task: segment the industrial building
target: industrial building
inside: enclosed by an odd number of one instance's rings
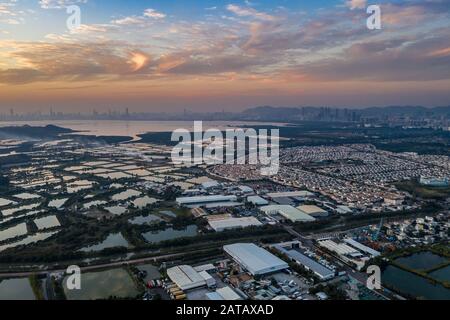
[[[197,207],[196,208],[192,208],[191,211],[192,215],[196,218],[203,217],[203,216],[207,216],[207,212],[204,209]]]
[[[362,256],[360,252],[358,250],[343,243],[337,243],[333,241],[328,239],[328,240],[319,241],[319,244],[324,247],[331,251],[333,251],[340,255],[344,256],[348,256],[355,257]]]
[[[274,215],[278,214],[289,220],[293,222],[308,222],[315,221],[315,218],[299,210],[292,206],[288,205],[269,205],[260,208],[265,214],[270,215]]]
[[[197,288],[207,286],[212,288],[215,284],[215,280],[205,271],[198,272],[190,266],[186,265],[180,265],[167,269],[167,275],[180,289],[184,291]]]
[[[294,248],[290,247],[286,248],[283,244],[278,244],[273,247],[287,256],[293,261],[302,266],[306,269],[312,271],[320,280],[324,281],[332,279],[335,275],[335,271],[329,269],[323,265],[303,254],[299,251]]]
[[[293,191],[291,192],[283,192],[267,193],[266,196],[271,198],[290,197],[302,197],[302,198],[306,197],[310,197],[314,196],[314,194],[308,191]]]
[[[259,220],[254,217],[243,217],[239,218],[229,217],[224,217],[221,219],[208,219],[208,223],[211,228],[218,232],[231,229],[242,228],[253,226],[260,226],[263,224]]]
[[[182,197],[176,198],[176,202],[181,206],[191,206],[189,207],[201,206],[205,205],[209,203],[221,203],[236,202],[238,198],[234,195],[207,195],[205,196],[200,196]]]
[[[238,185],[238,189],[239,189],[241,193],[247,194],[251,194],[254,193],[254,190],[250,187],[244,185],[240,185],[239,187]]]
[[[225,287],[221,288],[220,288],[213,292],[210,292],[206,293],[206,297],[210,300],[222,300],[231,301],[242,300],[242,299],[233,289],[228,286]]]
[[[376,257],[380,255],[380,252],[377,251],[358,242],[350,238],[346,238],[345,240],[344,238],[344,242],[355,248],[368,254],[372,256],[372,257]]]
[[[246,271],[255,276],[258,275],[262,275],[282,270],[288,268],[288,264],[264,249],[252,243],[237,243],[230,245],[226,245],[223,247],[225,252]]]
[[[195,271],[199,272],[204,271],[210,272],[214,272],[216,271],[216,267],[212,264],[206,264],[202,265],[193,267]]]
[[[336,208],[336,212],[340,214],[349,214],[353,212],[354,211],[347,206],[342,205],[338,205]]]
[[[306,214],[313,217],[324,217],[328,216],[328,212],[327,211],[322,209],[315,205],[301,205],[296,208],[305,214]]]
[[[420,179],[419,183],[426,186],[437,187],[448,187],[450,184],[449,179],[446,177],[427,177],[421,176]]]
[[[277,197],[272,199],[276,204],[283,205],[290,205],[295,206],[296,202],[297,201],[293,199],[295,198],[285,197]]]
[[[207,181],[202,183],[201,186],[202,188],[206,190],[220,187],[221,186],[219,182],[211,180],[212,181]]]
[[[200,206],[205,208],[207,209],[211,209],[227,207],[236,207],[243,206],[243,203],[239,202],[228,201],[226,202],[214,202],[203,204],[199,204],[195,206]]]
[[[364,250],[360,249],[356,249],[356,241],[350,241],[353,246],[351,246],[346,243],[337,243],[329,239],[318,240],[319,245],[327,249],[336,253],[343,261],[353,263],[359,271],[363,268],[365,264],[370,258],[371,254],[367,254]],[[358,243],[357,246],[362,246],[364,245]],[[364,246],[367,251],[369,248]]]
[[[267,205],[270,203],[267,200],[259,196],[248,196],[247,198],[247,202],[251,203],[255,205],[261,206],[263,205]]]

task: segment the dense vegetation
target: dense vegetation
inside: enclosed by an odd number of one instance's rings
[[[406,191],[416,198],[419,197],[425,199],[431,199],[442,200],[450,197],[450,187],[432,187],[420,185],[417,181],[405,181],[394,184],[400,190]]]

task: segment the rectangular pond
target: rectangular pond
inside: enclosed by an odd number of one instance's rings
[[[150,243],[155,243],[163,241],[170,240],[187,237],[193,237],[197,235],[197,225],[191,225],[183,229],[178,230],[171,228],[159,231],[150,231],[142,234],[146,241]]]
[[[67,202],[68,198],[61,198],[59,199],[55,199],[50,201],[48,205],[48,207],[53,208],[59,209]]]
[[[439,284],[433,284],[428,280],[415,274],[406,271],[394,266],[390,265],[384,270],[382,277],[382,283],[394,288],[398,291],[418,298],[434,300],[450,300],[450,290]]]
[[[18,207],[10,208],[11,209],[2,210],[1,212],[3,216],[9,216],[22,211],[35,209],[35,208],[39,207],[41,203],[39,202],[37,203],[33,203],[31,204]]]
[[[120,232],[118,233],[110,234],[106,239],[96,244],[80,249],[80,251],[88,252],[95,251],[100,251],[107,248],[120,247],[124,247],[128,248],[129,244],[127,240],[123,237],[121,233]]]
[[[5,280],[0,279],[0,300],[36,300],[35,296],[32,289],[28,278],[15,278],[13,279],[3,279]]]
[[[401,265],[411,269],[420,270],[424,270],[436,267],[446,262],[447,260],[446,258],[433,253],[428,251],[424,251],[407,256],[395,259],[395,262]]]
[[[27,245],[41,241],[45,240],[49,238],[58,232],[59,231],[55,231],[51,232],[43,232],[28,236],[26,238],[16,242],[10,243],[3,245],[0,246],[0,252],[10,248],[13,248],[22,245]]]
[[[450,265],[447,266],[442,268],[434,271],[428,274],[433,278],[441,281],[445,281],[450,282]]]
[[[159,201],[158,199],[152,198],[147,196],[143,196],[145,197],[137,198],[131,202],[133,203],[133,205],[137,208],[142,209],[151,204],[153,204]]]
[[[67,285],[67,277],[63,281],[64,291],[68,300],[90,300],[107,299],[111,297],[120,298],[135,298],[139,293],[133,281],[127,271],[121,268],[117,269],[113,269],[104,271],[87,273],[83,273],[81,290],[68,290]]]
[[[5,206],[12,204],[16,203],[12,201],[7,199],[1,198],[0,199],[0,207]]]
[[[109,207],[105,207],[104,209],[114,215],[121,215],[127,212],[127,208],[122,206],[113,206]]]
[[[128,189],[128,190],[121,192],[112,196],[112,200],[117,201],[121,201],[126,200],[133,197],[141,195],[141,192],[132,189]]]
[[[27,228],[26,223],[22,223],[4,230],[0,231],[0,242],[3,241],[27,234]]]
[[[157,216],[151,214],[147,216],[138,216],[131,219],[129,221],[131,224],[140,225],[156,223],[162,221],[162,219]]]
[[[60,225],[60,223],[57,217],[53,215],[51,216],[49,216],[41,218],[35,219],[34,222],[40,231],[41,230],[42,230],[55,227],[59,227]]]

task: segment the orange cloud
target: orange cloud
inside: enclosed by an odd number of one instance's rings
[[[150,59],[147,55],[140,52],[132,52],[131,55],[131,59],[130,57],[129,63],[132,67],[132,71],[135,72],[136,72],[142,69],[149,64],[150,60]]]
[[[428,55],[432,57],[442,57],[449,56],[450,54],[450,47],[442,49],[441,49],[430,52]]]

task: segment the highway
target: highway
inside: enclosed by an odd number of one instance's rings
[[[145,258],[135,259],[123,261],[112,262],[104,264],[85,266],[80,267],[81,272],[85,272],[98,270],[105,269],[113,267],[119,267],[124,265],[143,264],[141,263],[156,262],[157,260],[164,259],[176,258],[186,254],[186,252],[181,253],[164,255]],[[62,273],[66,271],[66,269],[49,269],[47,270],[32,271],[22,272],[4,272],[0,273],[0,279],[5,278],[27,277],[31,275],[42,275],[46,276],[50,273]]]

